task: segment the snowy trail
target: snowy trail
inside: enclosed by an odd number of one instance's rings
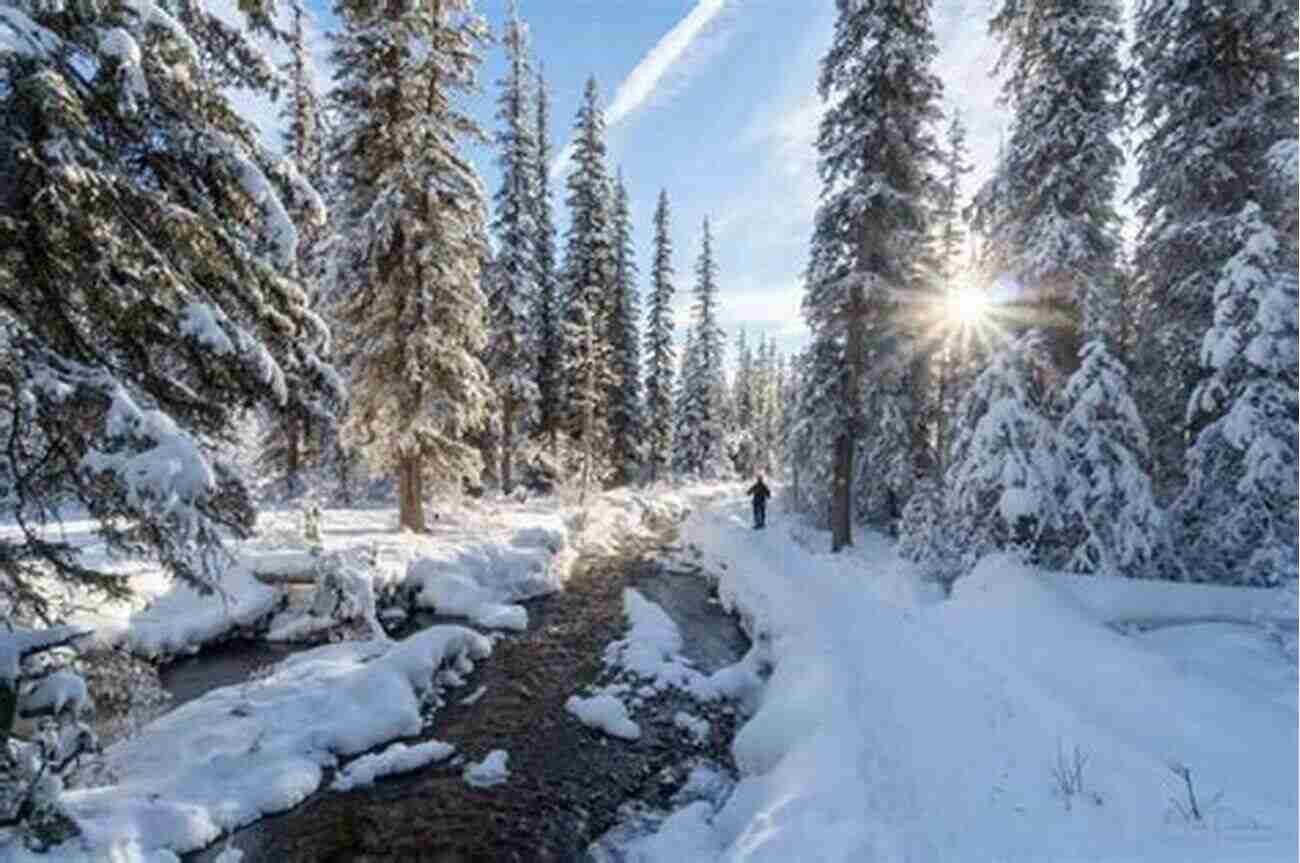
[[[744,778],[719,813],[693,806],[668,821],[659,835],[639,844],[632,859],[1017,860],[1295,860],[1296,715],[1293,667],[1256,630],[1229,627],[1226,636],[1250,642],[1227,667],[1188,662],[1187,646],[1115,633],[1049,578],[1003,559],[991,560],[960,584],[953,599],[942,600],[918,581],[882,538],[866,535],[848,555],[810,552],[795,542],[789,517],[774,511],[764,532],[749,528],[747,501],[738,497],[690,519],[683,536],[703,552],[705,568],[721,573],[720,592],[768,638],[774,669],[759,713],[739,731],[733,749]],[[1168,767],[1175,762],[1190,765],[1203,801],[1224,792],[1202,824],[1184,823],[1170,799],[1183,791]],[[1085,759],[1082,789],[1067,800],[1052,775],[1060,752],[1070,759],[1076,746]],[[1155,585],[1175,598],[1180,585]],[[1197,650],[1217,655],[1218,641]]]

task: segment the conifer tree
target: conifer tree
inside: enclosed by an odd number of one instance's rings
[[[566,294],[563,330],[563,356],[567,414],[565,424],[569,437],[582,443],[584,486],[595,468],[594,461],[607,453],[608,392],[611,375],[606,312],[613,294],[616,271],[613,227],[609,205],[609,181],[605,161],[604,119],[595,78],[588,79],[575,123],[572,168],[568,178],[568,203],[571,217],[567,240],[564,280]]]
[[[737,429],[743,432],[751,429],[754,419],[755,401],[753,376],[754,372],[754,357],[747,343],[745,331],[743,327],[738,332],[736,346],[736,368],[733,387],[734,422]]]
[[[518,439],[537,401],[537,388],[530,357],[531,349],[527,329],[536,292],[537,257],[534,243],[538,235],[536,189],[537,161],[527,27],[519,18],[517,2],[512,2],[502,41],[506,52],[507,70],[500,82],[497,117],[501,125],[496,137],[502,180],[495,199],[496,215],[493,226],[497,239],[496,255],[488,288],[489,337],[485,361],[495,389],[499,419],[499,480],[503,491],[510,492],[513,486],[513,462]]]
[[[1043,370],[1050,361],[1037,333],[1029,333],[1004,351],[997,351],[964,397],[959,410],[951,464],[944,478],[945,515],[935,524],[949,535],[935,537],[930,544],[937,550],[959,549],[958,571],[968,571],[984,554],[996,550],[1017,550],[1027,561],[1048,565],[1059,563],[1061,512],[1062,473],[1057,432],[1045,414],[1045,394],[1042,390]],[[905,526],[915,532],[915,524]]]
[[[342,339],[346,340],[354,388],[344,434],[362,448],[373,466],[397,473],[401,527],[423,531],[423,489],[427,477],[451,483],[467,477],[476,482],[483,465],[479,454],[466,438],[486,425],[493,393],[480,357],[486,343],[487,304],[481,285],[481,268],[487,256],[484,193],[475,169],[456,148],[465,140],[486,138],[474,121],[453,106],[453,97],[475,87],[476,50],[489,36],[481,19],[469,12],[468,0],[448,0],[396,10],[348,0],[338,6],[341,25],[334,42],[335,102],[340,122],[333,148],[345,195],[340,208],[337,273]]]
[[[1144,336],[1137,340],[1138,393],[1151,421],[1157,485],[1165,495],[1176,491],[1184,477],[1186,445],[1224,409],[1188,412],[1195,390],[1214,373],[1203,360],[1203,340],[1216,324],[1216,291],[1227,290],[1231,264],[1257,235],[1251,224],[1260,218],[1284,236],[1295,231],[1285,227],[1286,198],[1294,202],[1295,178],[1276,173],[1270,154],[1280,141],[1295,150],[1296,130],[1295,67],[1288,59],[1296,49],[1295,4],[1273,0],[1247,6],[1225,0],[1178,4],[1169,0],[1140,0],[1134,11],[1133,74],[1137,96],[1138,238],[1134,257],[1138,329]],[[1294,260],[1281,267],[1284,242],[1266,271],[1294,269]]]
[[[674,294],[669,205],[666,190],[661,190],[654,216],[654,253],[651,275],[651,286],[645,336],[646,377],[645,388],[645,409],[646,461],[651,482],[658,480],[670,468],[673,442],[673,417],[674,365],[672,299]]]
[[[1065,386],[1059,434],[1064,481],[1063,532],[1072,552],[1065,566],[1072,571],[1141,577],[1153,575],[1165,541],[1164,516],[1156,504],[1150,487],[1148,433],[1131,396],[1127,371],[1100,339],[1085,344],[1081,365]]]
[[[941,160],[941,177],[933,217],[937,235],[937,254],[941,289],[950,297],[965,287],[956,282],[957,267],[966,241],[961,204],[961,178],[971,171],[966,144],[966,129],[959,110],[954,110],[947,128]],[[970,332],[950,321],[943,321],[941,338],[934,359],[933,423],[935,443],[936,475],[942,476],[947,456],[949,433],[958,395],[961,389],[960,373],[966,365],[966,352],[970,345]]]
[[[328,240],[327,211],[321,194],[326,178],[324,153],[325,141],[324,112],[307,41],[307,27],[310,17],[301,0],[294,0],[289,4],[290,28],[287,36],[290,56],[281,66],[281,72],[289,81],[287,97],[279,115],[285,124],[283,144],[287,160],[312,190],[288,209],[298,233],[298,248],[294,264],[297,274],[303,280],[311,304],[318,307],[322,292],[321,283],[325,275],[324,259]],[[320,446],[333,439],[334,429],[329,427],[312,428],[313,412],[290,392],[290,401],[272,417],[267,434],[263,435],[257,463],[265,472],[284,476],[284,490],[291,498],[305,490],[301,474],[315,433],[316,457],[320,455]],[[328,333],[323,329],[314,334],[313,350],[325,355],[331,351]]]
[[[822,62],[818,88],[827,106],[819,130],[820,175],[826,191],[816,217],[803,306],[814,344],[810,374],[830,377],[808,380],[818,404],[831,412],[821,418],[829,437],[821,442],[832,447],[832,549],[836,551],[851,543],[855,454],[861,436],[884,444],[880,435],[867,435],[864,395],[870,387],[877,401],[897,398],[911,390],[914,362],[908,342],[913,328],[902,320],[905,298],[920,299],[924,289],[923,275],[935,145],[929,129],[938,114],[939,82],[929,69],[937,50],[929,19],[929,3],[899,0],[837,0],[838,15],[832,45]],[[894,453],[875,447],[880,458],[911,463],[915,457],[913,429],[909,428]],[[913,417],[901,404],[890,411],[890,415]],[[907,489],[899,488],[893,496],[905,499]]]
[[[707,217],[703,224],[701,253],[697,263],[694,293],[692,339],[682,373],[683,403],[678,425],[690,431],[682,453],[685,472],[705,478],[715,478],[726,474],[724,439],[725,432],[722,405],[726,397],[726,388],[723,368],[725,336],[717,321],[717,268],[713,257],[711,232]]]
[[[1015,114],[999,179],[1006,185],[992,233],[1009,258],[1008,265],[1026,294],[1021,305],[1026,325],[1041,327],[1056,367],[1068,373],[1076,369],[1082,338],[1106,336],[1119,241],[1114,197],[1123,158],[1118,142],[1122,124],[1120,47],[1123,41],[1118,0],[1001,0],[989,29],[1003,43],[999,68],[1007,72],[1004,95]]]
[[[608,394],[611,456],[615,459],[615,482],[629,483],[639,462],[643,438],[641,396],[641,357],[638,327],[640,304],[636,282],[637,271],[627,191],[620,169],[614,187],[612,222],[614,241],[614,293],[608,317],[607,339],[610,347],[610,386]]]
[[[316,349],[325,339],[325,324],[310,311],[303,280],[293,272],[299,237],[288,212],[311,193],[291,163],[270,153],[224,95],[229,85],[264,94],[272,92],[276,70],[253,41],[270,30],[272,6],[253,0],[240,6],[247,28],[233,30],[200,6],[174,17],[171,6],[128,4],[63,5],[17,0],[5,4],[0,47],[0,341],[0,432],[8,443],[0,457],[0,518],[18,525],[18,532],[0,539],[0,587],[9,620],[53,615],[49,593],[34,589],[32,576],[49,572],[115,596],[127,591],[124,579],[96,572],[58,532],[41,530],[66,506],[79,504],[96,520],[109,552],[154,557],[183,581],[210,588],[226,568],[221,538],[248,536],[256,516],[249,490],[218,451],[232,436],[241,411],[282,407],[294,399],[323,420],[341,395],[338,377]]]
[[[695,325],[687,326],[680,366],[677,376],[673,410],[674,424],[672,456],[671,462],[674,473],[684,475],[698,470],[694,458],[696,447],[695,441],[697,428],[691,408],[694,396],[693,383],[698,377],[697,367],[699,363]]]
[[[557,444],[562,415],[562,357],[563,335],[560,314],[560,291],[556,265],[556,230],[554,225],[549,170],[551,151],[549,132],[549,98],[543,72],[539,64],[536,86],[536,119],[533,175],[534,181],[534,228],[533,247],[536,285],[531,326],[538,401],[536,431],[550,440],[553,452]]]

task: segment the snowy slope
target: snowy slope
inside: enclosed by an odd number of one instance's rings
[[[682,538],[702,549],[706,568],[721,575],[720,594],[769,640],[774,669],[758,712],[739,732],[732,750],[744,777],[720,812],[696,805],[666,822],[659,834],[628,849],[632,860],[1139,860],[1296,860],[1296,690],[1294,665],[1261,628],[1221,623],[1122,635],[1061,584],[1003,558],[988,559],[944,601],[928,590],[880,537],[861,537],[850,555],[811,552],[797,543],[782,513],[774,513],[765,532],[750,530],[747,501],[737,498],[689,519]],[[1192,824],[1179,814],[1186,791],[1170,765],[1188,766],[1206,819]],[[1083,762],[1081,787],[1069,794],[1053,773],[1073,767],[1076,749]],[[1179,609],[1178,585],[1163,585],[1165,606]]]

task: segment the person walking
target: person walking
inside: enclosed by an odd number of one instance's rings
[[[754,522],[754,529],[760,529],[765,527],[766,509],[766,502],[771,495],[770,491],[763,481],[763,477],[759,475],[756,482],[748,491],[752,499]]]

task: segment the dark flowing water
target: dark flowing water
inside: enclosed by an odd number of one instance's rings
[[[508,635],[436,715],[429,736],[457,745],[458,758],[349,792],[320,791],[291,811],[262,819],[228,838],[231,845],[244,852],[244,863],[312,861],[561,861],[586,859],[586,847],[619,821],[619,808],[630,801],[664,807],[686,778],[686,761],[704,759],[731,770],[729,746],[738,720],[732,705],[697,703],[674,691],[651,698],[633,715],[643,731],[638,741],[618,741],[581,725],[563,709],[566,699],[585,684],[602,682],[604,646],[623,635],[622,589],[632,586],[663,607],[681,629],[685,654],[705,674],[737,661],[750,646],[744,633],[714,600],[709,582],[698,574],[667,569],[660,562],[666,551],[659,543],[634,542],[616,554],[581,559],[563,593],[526,602],[531,624],[526,632]],[[163,675],[180,700],[214,687],[242,681],[251,670],[294,649],[253,643],[234,643],[211,653],[172,664]],[[461,778],[464,761],[480,759],[494,748],[509,751],[510,780],[488,790],[471,788]],[[713,733],[703,745],[693,745],[672,721],[679,709],[710,719]],[[224,839],[187,860],[214,861],[229,841]],[[471,706],[457,700],[483,686],[483,695]]]

